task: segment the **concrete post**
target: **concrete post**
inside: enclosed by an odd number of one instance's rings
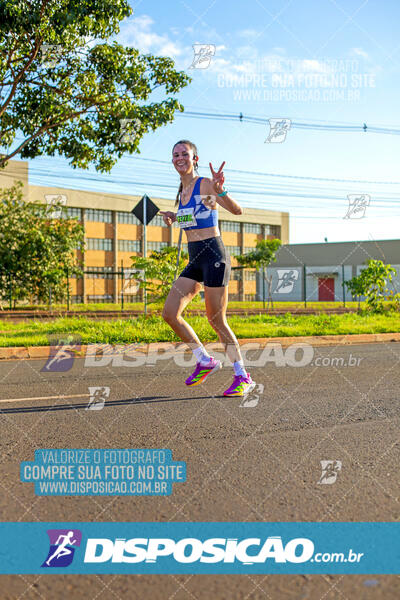
[[[84,274],[81,280],[82,282],[82,295],[83,303],[85,304],[87,303],[86,288],[87,288],[86,283],[86,275]],[[83,208],[81,210],[81,214],[82,224],[84,228],[84,241],[86,245],[86,210],[87,209]],[[87,254],[83,253],[83,263],[82,268],[84,272],[86,269],[86,255]]]
[[[114,273],[113,278],[113,302],[118,304],[118,276],[116,273],[118,269],[118,230],[117,211],[112,211],[113,238],[113,269]]]
[[[239,289],[239,301],[244,301],[245,299],[245,284],[244,273],[245,269],[240,269],[239,272],[240,272],[239,285],[238,283]],[[242,221],[240,224],[240,253],[244,255],[244,224]]]

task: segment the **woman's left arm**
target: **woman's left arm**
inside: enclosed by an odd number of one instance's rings
[[[225,209],[233,214],[238,215],[242,214],[242,209],[238,203],[227,193],[222,197],[217,195],[223,192],[223,184],[225,180],[224,174],[222,170],[225,164],[224,161],[217,172],[214,171],[211,163],[209,163],[212,176],[212,179],[207,178],[203,178],[206,189],[206,193],[214,196],[216,202]]]

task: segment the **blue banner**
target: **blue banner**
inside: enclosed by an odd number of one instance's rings
[[[173,461],[171,450],[167,449],[37,449],[35,453],[35,461],[23,461],[20,466],[20,481],[34,483],[36,495],[70,496],[117,495],[170,495],[173,490],[173,483],[186,481],[186,463],[182,461]]]
[[[117,523],[113,522],[63,523],[4,523],[0,524],[2,545],[0,574],[184,574],[260,574],[264,573],[297,574],[400,574],[400,523],[241,523],[219,522]]]

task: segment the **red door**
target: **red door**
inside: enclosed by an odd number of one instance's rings
[[[329,277],[327,278],[318,278],[318,301],[335,301],[334,284],[334,277]]]

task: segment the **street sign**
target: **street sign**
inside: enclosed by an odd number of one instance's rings
[[[151,221],[156,215],[159,211],[159,209],[146,194],[145,194],[138,203],[131,211],[137,218],[142,224],[148,225]],[[144,208],[146,208],[145,212],[146,216],[146,223],[144,223]],[[146,207],[144,205],[146,201]]]

